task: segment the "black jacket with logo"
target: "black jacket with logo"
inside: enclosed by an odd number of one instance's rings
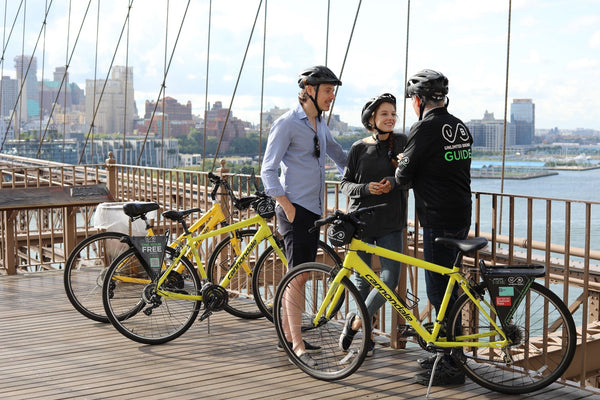
[[[362,139],[354,143],[348,154],[347,165],[341,183],[341,189],[344,194],[348,195],[350,199],[348,211],[352,211],[365,207],[382,204],[386,204],[386,207],[377,209],[374,213],[362,215],[361,219],[367,225],[363,232],[363,237],[380,237],[394,231],[402,230],[406,225],[406,191],[397,185],[394,178],[395,169],[389,157],[395,157],[402,152],[406,144],[407,138],[405,134],[393,134],[393,149],[390,154],[388,142],[375,142],[370,138]],[[371,195],[368,186],[369,182],[380,182],[384,177],[392,184],[392,190],[388,193],[377,195]]]
[[[472,205],[470,183],[471,148],[473,141],[471,134],[463,122],[449,113],[446,107],[439,107],[428,111],[421,120],[412,126],[408,137],[408,141],[395,175],[396,181],[399,185],[413,188],[418,218],[423,227],[432,228],[461,228],[470,226]]]

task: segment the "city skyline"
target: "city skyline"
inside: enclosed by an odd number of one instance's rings
[[[170,58],[180,26],[181,30],[166,80],[166,95],[194,105],[194,114],[202,116],[205,100],[207,53],[208,1],[191,2],[184,24],[180,25],[186,2],[170,2],[167,25],[165,3],[155,0],[132,4],[128,55],[124,38],[116,54],[115,49],[127,11],[127,3],[111,0],[100,2],[100,18],[96,18],[98,3],[93,3],[77,43],[75,39],[84,14],[87,2],[73,2],[70,13],[67,1],[54,1],[48,14],[45,47],[40,43],[36,55],[40,61],[45,48],[45,80],[55,66],[64,65],[67,54],[76,46],[69,69],[70,81],[84,87],[85,79],[104,79],[114,53],[116,65],[125,65],[126,58],[136,72],[135,91],[138,110],[148,100],[157,101],[165,65]],[[600,129],[600,122],[593,112],[600,104],[595,94],[600,90],[600,28],[600,8],[597,0],[584,0],[576,2],[529,0],[512,1],[511,43],[508,98],[532,98],[536,105],[536,119],[538,128]],[[443,1],[413,1],[411,3],[408,66],[409,75],[423,68],[439,69],[450,78],[450,110],[465,120],[480,118],[485,108],[503,118],[506,69],[508,3],[467,0]],[[298,72],[310,65],[327,63],[337,74],[341,72],[358,2],[331,1],[330,38],[327,44],[327,1],[308,0],[295,3],[271,1],[268,6],[265,64],[264,109],[293,106],[296,101]],[[401,101],[405,78],[406,2],[380,0],[362,3],[341,78],[344,83],[339,91],[333,111],[352,126],[360,126],[360,111],[366,100],[383,92],[393,92]],[[255,15],[258,19],[232,107],[241,118],[258,124],[261,87],[264,8],[258,11],[258,2],[232,0],[212,3],[212,13],[208,102],[222,101],[229,108]],[[15,21],[13,33],[5,47],[5,54],[31,54],[42,26],[45,2],[28,1],[25,39],[21,38],[23,14],[17,12],[18,4],[8,4],[5,21]],[[417,120],[408,107],[405,123],[409,126]],[[4,58],[4,75],[12,68]],[[100,23],[98,42],[96,46],[96,20]]]

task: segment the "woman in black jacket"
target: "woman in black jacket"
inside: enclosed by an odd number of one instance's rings
[[[402,233],[406,223],[406,191],[401,189],[395,182],[394,173],[398,164],[396,156],[402,152],[407,142],[406,135],[393,133],[397,118],[395,97],[387,92],[368,101],[363,108],[361,120],[370,135],[353,144],[348,155],[348,159],[341,184],[341,191],[350,197],[349,211],[373,205],[385,204],[385,207],[378,208],[372,213],[362,218],[366,225],[362,240],[398,252],[402,252]],[[372,318],[386,301],[376,290],[370,291],[371,287],[364,279],[357,276],[356,285],[367,305],[368,315]],[[380,277],[388,287],[395,289],[399,283],[401,267],[399,262],[380,257],[381,270]],[[349,348],[354,336],[363,324],[357,315],[349,314],[339,342],[340,348],[345,351]],[[359,255],[367,265],[371,266],[371,255],[360,251]],[[371,338],[367,355],[373,355],[374,343]]]

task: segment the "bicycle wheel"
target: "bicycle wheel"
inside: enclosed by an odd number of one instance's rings
[[[228,297],[228,303],[224,308],[226,311],[235,316],[246,319],[256,319],[264,316],[255,301],[252,289],[252,271],[259,257],[261,248],[265,244],[260,244],[248,253],[244,263],[238,267],[237,271],[227,287]],[[241,250],[246,248],[257,231],[252,229],[235,232],[239,244],[239,248],[235,249],[230,236],[218,243],[210,257],[206,267],[209,280],[214,284],[219,284],[234,265]]]
[[[340,289],[344,291],[343,304],[339,308],[339,303],[334,307],[337,311],[329,318],[323,317],[315,326],[313,320],[330,286],[331,267],[320,263],[305,263],[290,270],[282,279],[276,293],[274,307],[274,322],[279,340],[291,361],[306,373],[318,379],[330,381],[347,377],[356,371],[363,362],[367,352],[366,344],[371,335],[371,324],[367,323],[356,334],[348,350],[344,352],[339,346],[339,340],[349,314],[354,313],[363,321],[368,321],[366,307],[358,291],[348,278],[343,278]],[[307,365],[293,350],[286,333],[301,334],[304,341],[321,348],[320,353],[311,354],[317,366]]]
[[[64,286],[67,297],[76,310],[88,318],[99,322],[108,323],[109,321],[104,310],[102,300],[102,287],[105,274],[112,261],[129,248],[127,244],[120,242],[121,238],[127,236],[123,233],[117,232],[103,232],[88,237],[76,245],[69,255],[64,266]]]
[[[103,287],[103,301],[107,317],[116,329],[125,336],[135,341],[146,344],[161,344],[177,338],[190,328],[199,313],[201,301],[166,298],[156,294],[156,283],[151,281],[150,277],[135,254],[133,249],[130,249],[113,262],[109,268]],[[164,284],[165,289],[174,292],[196,295],[201,292],[201,282],[191,262],[183,256],[178,264],[170,273]],[[163,264],[163,269],[171,265],[176,255],[175,250],[167,247]]]
[[[474,381],[482,386],[495,391],[508,394],[518,394],[531,392],[544,388],[559,378],[568,367],[575,353],[576,341],[575,325],[570,312],[560,298],[547,288],[534,282],[512,317],[506,333],[514,344],[507,349],[493,349],[465,347],[457,351],[453,349],[453,354],[468,376]],[[456,340],[454,332],[461,332],[462,336],[469,335],[479,335],[478,340],[497,340],[498,336],[482,314],[467,295],[463,294],[457,301],[448,318],[450,340]],[[496,315],[490,306],[489,292],[485,290],[484,300],[481,304],[489,315]],[[507,363],[505,350],[514,362]],[[486,289],[486,284],[480,284],[482,289]],[[486,331],[495,336],[486,336]]]
[[[255,301],[265,317],[273,322],[273,303],[277,287],[283,276],[287,270],[287,266],[280,260],[272,246],[269,246],[261,255],[254,269],[252,287]],[[333,248],[324,242],[319,240],[316,261],[334,267],[341,267],[342,261],[339,256]]]

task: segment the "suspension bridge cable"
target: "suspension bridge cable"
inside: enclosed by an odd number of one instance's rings
[[[266,40],[267,36],[266,32],[267,28],[267,11],[268,5],[267,0],[265,0],[264,14],[263,37],[263,47],[262,64],[261,87],[260,115],[259,130],[259,137],[258,160],[258,169],[260,172],[262,157],[262,141],[263,119],[264,91],[265,62],[266,48]]]
[[[410,0],[407,0],[407,11],[406,34],[406,45],[405,54],[404,89],[403,96],[402,94],[403,100],[403,133],[406,133],[406,107],[407,103],[406,96],[406,86],[408,79],[408,68],[409,46],[410,20]]]
[[[166,101],[166,86],[163,90],[162,103],[162,112],[161,121],[162,119],[161,128],[161,141],[160,164],[160,168],[163,168],[164,147],[165,133],[165,117],[166,111],[165,107]],[[164,58],[163,65],[163,73],[166,77],[166,69],[168,49],[168,34],[170,1],[168,0],[166,1],[165,37]]]
[[[2,96],[3,92],[3,79],[1,79],[4,75],[4,64],[3,60],[4,59],[0,60],[0,117],[2,116],[2,98],[5,96]],[[6,24],[7,4],[7,0],[5,0],[4,8],[3,31],[2,47],[4,48],[5,44]],[[0,130],[2,127],[2,123],[0,123],[0,125]],[[2,121],[1,118],[0,122]]]
[[[23,13],[23,30],[22,34],[21,57],[21,61],[20,65],[21,73],[21,91],[24,86],[26,90],[25,93],[27,96],[27,88],[25,85],[30,66],[33,59],[33,54],[31,57],[28,64],[27,73],[23,75],[24,49],[26,25],[27,4],[27,0],[24,2]],[[20,156],[21,140],[20,142],[21,130],[21,125],[23,106],[23,99],[20,95],[20,102],[18,116],[18,123],[15,123],[15,128],[14,130],[17,137],[17,156]],[[25,110],[27,110],[27,99],[25,99]],[[16,104],[19,104],[19,99],[18,97]],[[25,117],[27,118],[27,114]]]
[[[326,28],[325,58],[325,65],[329,64],[328,63],[329,40],[330,17],[330,8],[331,0],[328,0],[327,7]]]
[[[43,135],[40,140],[40,142],[36,156],[39,157],[41,146],[47,132],[55,107],[57,103],[58,97],[62,88],[68,72],[68,68],[71,60],[74,54],[81,32],[91,4],[91,0],[89,0],[84,16],[74,43],[68,63],[65,67],[65,71],[58,89],[56,97],[53,103],[52,107]],[[46,17],[43,22],[46,23]]]
[[[43,123],[43,113],[44,85],[45,67],[46,45],[46,26],[44,26],[43,33],[42,59],[41,86],[40,94],[39,99],[39,133],[41,134]],[[48,4],[46,0],[45,5],[45,10],[49,9],[48,8]],[[64,162],[64,143],[63,145],[63,164]],[[1,88],[0,91],[1,94]]]
[[[172,61],[181,33],[189,8],[190,2],[192,0],[188,0],[179,28],[173,47],[169,60],[167,67],[164,74],[163,79],[156,103],[147,129],[146,134],[139,153],[137,161],[137,165],[139,165],[141,157],[143,153],[148,136],[160,98],[160,97],[164,90],[167,76],[171,65]]]
[[[127,123],[128,122],[127,117],[128,94],[129,74],[129,54],[130,32],[130,19],[127,19],[126,47],[125,58],[126,56],[125,69],[125,80],[124,103],[123,128],[123,154],[125,154],[126,145]],[[121,161],[124,162],[123,158]]]
[[[8,135],[7,134],[10,128],[12,120],[15,117],[17,105],[19,105],[19,101],[22,96],[23,87],[25,82],[25,79],[28,73],[38,45],[46,22],[47,16],[50,10],[49,6],[47,11],[46,10],[40,31],[37,38],[32,54],[29,60],[25,74],[23,74],[23,64],[21,64],[21,69],[22,83],[19,90],[15,104],[10,116],[8,125],[0,147],[0,152],[2,152],[4,145]],[[22,50],[22,56],[21,62],[23,61],[24,53],[24,47]],[[25,6],[24,10],[23,14],[25,15]]]
[[[362,0],[359,0],[354,20],[349,38],[347,45],[346,50],[343,61],[339,76],[340,81],[341,80],[348,55],[353,36],[354,31],[361,6]],[[327,125],[329,125],[335,103],[335,98],[333,99],[329,112],[329,116],[328,118]],[[340,86],[336,86],[335,93],[336,98],[339,87]]]
[[[95,109],[96,105],[96,90],[97,78],[98,56],[99,28],[100,22],[100,6],[101,0],[98,0],[97,10],[96,29],[95,47],[94,68],[93,96],[92,101],[92,109]],[[90,127],[91,129],[91,137],[92,141],[91,146],[91,150],[90,152],[91,156],[90,160],[93,161],[94,151],[94,140],[95,130],[94,121],[91,121]],[[123,159],[125,153],[123,148]]]
[[[503,141],[502,152],[501,183],[500,194],[504,193],[505,164],[506,154],[506,146],[507,126],[508,120],[507,116],[508,104],[508,89],[509,77],[510,55],[511,29],[512,0],[509,0],[508,5],[507,37],[506,73],[505,84],[504,107]],[[500,198],[500,210],[498,214],[499,220],[499,235],[502,231],[502,223],[503,197],[502,195]]]
[[[202,162],[202,170],[205,171],[206,141],[207,128],[208,106],[208,98],[209,76],[210,52],[211,24],[212,10],[212,0],[209,1],[208,26],[207,53],[206,73],[205,90],[205,99],[204,122],[203,147]]]
[[[213,161],[211,171],[214,169],[222,140],[224,136],[225,130],[231,113],[231,109],[242,73],[246,58],[251,42],[252,37],[255,29],[258,18],[262,4],[262,0],[260,0],[254,22],[251,30],[246,48],[240,69],[238,75],[226,117],[222,130]]]
[[[63,131],[62,140],[63,144],[62,149],[62,162],[65,163],[65,150],[66,128],[66,121],[67,111],[66,113],[67,99],[68,85],[69,85],[67,77],[68,77],[66,69],[65,70],[65,81],[66,81],[64,94],[63,111]],[[69,0],[69,9],[68,14],[67,33],[66,45],[65,58],[65,64],[68,63],[69,53],[70,30],[71,20],[72,0]]]
[[[127,14],[124,22],[122,26],[120,34],[109,66],[106,78],[104,81],[102,89],[99,96],[98,102],[94,111],[86,139],[83,146],[78,163],[81,164],[90,135],[97,113],[99,109],[104,92],[109,78],[110,73],[112,69],[117,52],[121,42],[126,25],[127,20],[129,19],[132,6],[134,0],[130,0],[127,10]]]
[[[23,6],[23,0],[20,2],[12,24],[9,33],[8,40],[6,37],[6,28],[7,6],[8,0],[5,0],[4,12],[3,35],[3,41],[2,54],[0,58],[1,67],[0,79],[0,94],[4,93],[3,89],[3,85],[4,81],[1,77],[5,76],[4,75],[4,57],[6,49],[14,28],[22,6]],[[6,130],[4,133],[2,147],[8,134],[8,130],[10,129],[10,119]],[[0,108],[2,104],[2,100],[3,96],[0,95]],[[0,152],[2,149],[0,146]]]

